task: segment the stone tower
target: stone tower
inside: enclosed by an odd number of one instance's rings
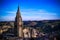
[[[21,37],[23,37],[23,24],[21,15],[20,10],[18,5],[18,9],[16,14],[15,23],[15,30],[16,36]]]

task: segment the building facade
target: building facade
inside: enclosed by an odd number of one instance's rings
[[[31,32],[35,30],[29,28],[23,28],[24,26],[23,25],[22,17],[21,16],[20,10],[18,5],[18,9],[16,14],[15,23],[14,25],[15,25],[15,28],[14,28],[15,29],[14,31],[15,31],[16,36],[18,36],[18,37],[29,38],[33,36],[33,33]],[[36,36],[36,33],[35,33],[35,36]],[[31,31],[32,30],[32,31]]]

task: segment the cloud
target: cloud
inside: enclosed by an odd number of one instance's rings
[[[14,21],[15,17],[16,16],[2,16],[0,19],[0,21]]]
[[[21,15],[23,20],[50,20],[55,19],[59,19],[57,15],[57,13],[54,13],[48,12],[45,10],[40,9],[40,10],[28,9],[23,9],[19,12],[21,12]],[[15,20],[16,12],[17,11],[8,11],[5,13],[9,13],[9,15],[3,16],[2,19],[3,21],[3,19],[7,21],[8,19],[10,21]],[[0,17],[0,19],[1,19],[1,18]]]

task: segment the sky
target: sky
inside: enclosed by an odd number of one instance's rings
[[[0,0],[0,21],[14,21],[15,20],[16,12],[17,12],[18,6],[19,4],[20,9],[21,17],[22,15],[22,20],[26,21],[27,20],[56,20],[60,19],[60,0]]]

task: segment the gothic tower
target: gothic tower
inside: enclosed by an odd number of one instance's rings
[[[23,25],[22,18],[20,12],[19,7],[18,5],[18,9],[16,14],[15,23],[15,30],[16,36],[21,37],[23,37]]]

